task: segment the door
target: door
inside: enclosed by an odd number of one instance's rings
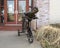
[[[15,0],[4,0],[4,11],[5,9],[4,14],[5,24],[15,24],[16,22],[16,16],[15,12],[16,8],[15,6],[16,2]]]
[[[15,15],[14,10],[15,6],[14,8],[15,3],[14,5],[14,0],[7,0],[7,23],[15,23]]]
[[[4,13],[5,17],[4,15],[5,20],[5,24],[17,24],[21,23],[22,17],[22,15],[24,12],[31,11],[31,0],[4,0],[4,11],[5,9]]]
[[[18,18],[17,22],[20,23],[21,23],[22,18],[23,14],[24,13],[30,11],[31,11],[32,6],[33,4],[32,5],[32,0],[18,0],[18,14],[17,18]]]
[[[20,23],[21,23],[22,19],[23,13],[26,12],[26,0],[19,0],[18,3],[18,18],[17,22]]]

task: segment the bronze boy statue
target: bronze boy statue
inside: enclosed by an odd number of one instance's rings
[[[22,18],[22,33],[26,32],[25,30],[27,30],[27,34],[28,39],[29,43],[32,43],[33,41],[33,35],[31,29],[31,25],[30,24],[33,19],[37,19],[36,15],[34,15],[38,12],[38,8],[36,7],[34,7],[31,12],[24,13],[23,17]],[[18,35],[19,37],[20,35],[19,32],[20,33],[18,29]]]
[[[28,36],[29,38],[28,40],[31,44],[33,41],[33,37],[30,24],[33,19],[37,19],[36,15],[34,15],[38,12],[38,8],[36,7],[34,7],[31,12],[25,13],[24,13],[27,20],[28,20],[27,25],[27,30]]]

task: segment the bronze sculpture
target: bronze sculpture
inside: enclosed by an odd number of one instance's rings
[[[31,12],[24,13],[24,15],[22,19],[22,23],[23,21],[22,26],[22,32],[26,32],[24,31],[27,30],[27,34],[28,40],[31,44],[33,41],[33,36],[31,28],[31,25],[30,24],[33,19],[37,19],[36,15],[34,15],[38,12],[38,8],[36,7],[34,7]],[[19,32],[18,30],[18,35],[20,35]]]

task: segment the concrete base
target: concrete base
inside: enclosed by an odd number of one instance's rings
[[[34,42],[31,44],[30,45],[25,34],[20,34],[22,35],[18,37],[17,31],[0,31],[0,48],[41,48],[40,44],[34,39]]]

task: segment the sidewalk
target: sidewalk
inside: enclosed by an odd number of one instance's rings
[[[31,44],[30,45],[25,34],[20,34],[22,35],[18,37],[17,32],[18,31],[0,31],[0,48],[41,48],[40,44],[35,40],[33,40],[35,41]]]

